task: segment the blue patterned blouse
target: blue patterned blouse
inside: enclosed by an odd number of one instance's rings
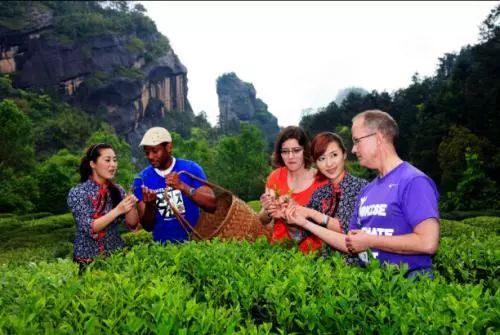
[[[67,199],[67,203],[73,215],[76,225],[76,234],[74,242],[74,257],[75,261],[87,263],[99,255],[104,254],[108,254],[117,249],[126,246],[118,231],[118,224],[124,220],[122,215],[98,233],[93,232],[92,227],[94,221],[98,218],[108,213],[113,207],[111,197],[106,185],[98,185],[91,177],[85,182],[74,186],[69,192]],[[120,185],[116,185],[120,192],[122,199],[125,195],[125,191]]]
[[[343,233],[346,234],[349,230],[350,219],[354,209],[357,197],[360,192],[368,183],[365,179],[353,176],[348,173],[346,173],[338,188],[335,188],[331,182],[317,189],[313,194],[310,201],[306,206],[307,207],[312,208],[320,212],[336,218],[340,221]],[[358,264],[358,256],[345,255],[346,262],[349,264]],[[329,245],[323,254],[328,254],[332,251]]]

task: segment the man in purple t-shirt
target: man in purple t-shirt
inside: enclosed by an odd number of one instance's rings
[[[350,230],[345,240],[349,252],[358,254],[363,262],[369,262],[366,250],[371,249],[373,256],[382,262],[396,264],[407,263],[409,268],[408,277],[421,271],[431,275],[432,255],[436,252],[439,242],[439,220],[438,201],[439,195],[434,182],[422,172],[410,164],[401,160],[395,150],[394,141],[398,135],[398,126],[390,115],[378,110],[369,110],[354,116],[352,129],[353,149],[361,165],[378,171],[379,175],[360,192],[350,226]]]

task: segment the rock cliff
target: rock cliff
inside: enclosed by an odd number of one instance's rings
[[[94,28],[67,21],[78,21],[80,13],[73,13],[71,4],[60,5],[55,2],[23,4],[14,1],[15,7],[7,7],[11,12],[0,14],[0,73],[11,75],[15,87],[35,89],[57,95],[88,112],[101,117],[112,125],[118,134],[124,137],[132,147],[134,157],[138,155],[137,145],[146,129],[154,125],[165,125],[165,115],[171,111],[192,113],[187,98],[187,70],[170,47],[167,39],[158,32],[153,22],[139,12],[125,11],[123,16],[131,27],[120,31],[112,28],[83,35],[84,28],[90,30]],[[86,1],[93,11],[88,18],[102,17],[107,19],[109,13],[117,13]],[[75,4],[78,9],[83,5]]]
[[[256,90],[252,84],[240,80],[235,73],[229,73],[221,76],[217,79],[217,89],[219,108],[219,121],[221,129],[225,132],[230,133],[238,132],[239,128],[239,122],[242,121],[256,125],[262,132],[271,149],[276,137],[280,130],[277,122],[277,118],[269,112],[266,104],[261,100],[256,97]]]

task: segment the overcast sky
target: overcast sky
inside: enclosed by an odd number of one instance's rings
[[[409,85],[412,76],[416,71],[422,76],[434,75],[440,57],[445,53],[458,52],[464,45],[477,43],[479,36],[479,26],[498,2],[257,2],[141,2],[147,10],[147,15],[156,23],[158,30],[168,38],[172,47],[188,71],[188,98],[196,114],[204,110],[213,126],[219,113],[215,79],[224,73],[233,72],[242,80],[253,84],[259,98],[268,105],[268,110],[277,117],[280,126],[297,125],[303,109],[324,107],[334,100],[340,89],[354,86],[372,90],[392,92]]]

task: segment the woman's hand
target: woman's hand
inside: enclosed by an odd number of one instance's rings
[[[120,215],[128,213],[131,210],[135,208],[135,205],[137,201],[137,198],[132,194],[128,194],[116,207],[116,208]]]
[[[294,203],[290,203],[292,204],[289,204],[285,211],[285,217],[288,224],[293,224],[297,225],[301,227],[305,227],[308,221],[307,220],[306,216],[302,214],[300,209],[298,209],[298,205]]]
[[[265,212],[269,214],[270,207],[274,200],[273,196],[266,190],[266,192],[260,196],[260,202],[262,209],[264,209]]]
[[[94,234],[106,228],[110,224],[118,217],[124,214],[126,214],[125,216],[126,224],[131,227],[136,227],[139,221],[137,212],[135,209],[135,205],[138,199],[132,194],[128,194],[123,198],[117,206],[110,211],[104,215],[94,220],[91,225],[91,230]]]
[[[294,203],[296,213],[300,216],[307,217],[305,218],[309,217],[309,213],[310,209],[306,207],[299,205],[295,203],[295,205]]]
[[[272,190],[266,189],[265,193],[261,195],[260,200],[261,206],[263,210],[269,218],[277,219],[278,218],[284,218],[284,212],[275,197]]]
[[[287,204],[279,204],[275,201],[270,207],[268,211],[268,215],[273,218],[276,219],[285,219],[285,211],[287,207]]]

